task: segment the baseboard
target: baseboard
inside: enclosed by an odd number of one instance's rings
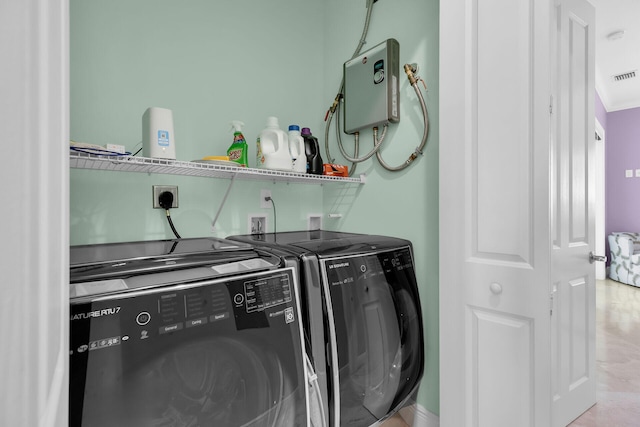
[[[401,415],[406,422],[413,427],[439,427],[439,416],[429,411],[425,408],[419,404],[415,404],[410,406],[411,407],[404,408],[400,411]]]

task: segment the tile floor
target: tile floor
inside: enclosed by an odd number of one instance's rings
[[[395,414],[395,415],[391,417],[384,422],[382,423],[381,427],[409,427],[409,425],[400,414]]]
[[[596,288],[596,339],[597,403],[569,426],[571,427],[640,427],[640,289],[611,280],[597,281]]]

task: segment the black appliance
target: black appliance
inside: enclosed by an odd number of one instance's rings
[[[424,352],[422,318],[414,266],[411,241],[392,237],[316,230],[233,236],[227,238],[264,248],[281,257],[286,265],[294,265],[299,270],[306,332],[311,343],[315,369],[321,380],[326,410],[332,427],[364,427],[378,424],[405,406],[414,403],[424,368]]]
[[[307,373],[297,287],[297,275],[292,268],[282,268],[280,258],[256,250],[250,245],[218,239],[182,239],[78,246],[71,247],[71,307],[69,425],[75,427],[157,427],[161,426],[272,427],[309,425]]]

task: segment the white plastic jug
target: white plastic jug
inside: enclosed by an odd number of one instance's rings
[[[258,159],[258,167],[275,170],[292,171],[292,158],[289,150],[288,137],[286,133],[280,129],[277,117],[268,117],[266,128],[261,131],[259,135],[259,144],[261,155]]]
[[[300,173],[306,173],[307,163],[304,140],[300,132],[300,127],[297,125],[290,125],[288,135],[290,154],[292,158],[292,171]]]

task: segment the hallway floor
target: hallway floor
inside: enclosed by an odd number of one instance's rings
[[[640,289],[607,279],[596,283],[596,345],[597,403],[580,417],[570,424],[570,427],[636,427],[640,425]]]

